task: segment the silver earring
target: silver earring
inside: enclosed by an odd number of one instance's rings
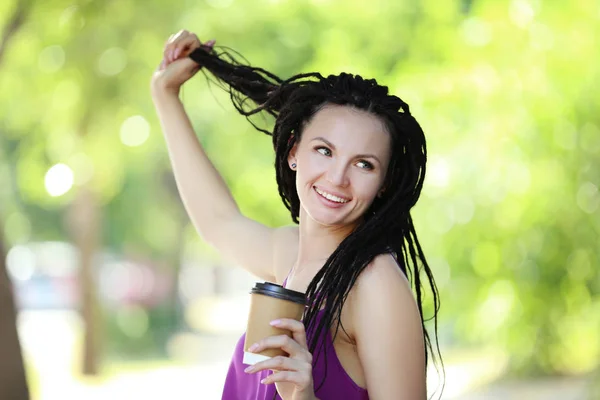
[[[296,163],[292,163],[291,166],[292,169],[295,169],[297,165]]]

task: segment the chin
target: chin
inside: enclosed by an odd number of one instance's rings
[[[330,219],[322,218],[313,218],[314,221],[320,225],[328,227],[343,227],[349,225],[346,221],[337,219],[329,218]]]
[[[309,207],[304,207],[304,209],[306,216],[315,222],[321,225],[327,226],[331,226],[343,224],[343,220],[344,220],[343,216],[339,215],[334,215],[326,210],[321,210]]]
[[[305,210],[311,219],[320,225],[330,227],[343,227],[350,226],[356,223],[357,219],[355,218],[351,218],[347,213],[333,212],[329,210],[324,210],[320,209],[314,210]]]

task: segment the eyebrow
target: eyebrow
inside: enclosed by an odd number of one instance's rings
[[[381,162],[378,158],[378,157],[372,154],[358,154],[354,156],[357,158],[370,158],[374,159],[380,164],[382,163]],[[323,142],[333,149],[335,150],[335,145],[326,139],[322,137],[316,137],[311,140],[311,142],[314,141],[318,140]]]

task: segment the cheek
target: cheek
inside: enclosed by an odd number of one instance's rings
[[[299,193],[304,191],[308,187],[313,185],[319,178],[318,169],[314,166],[304,160],[298,160],[300,166],[298,169],[296,175],[296,187]]]
[[[368,201],[372,201],[377,195],[381,189],[383,182],[383,178],[377,174],[371,174],[357,173],[352,182],[354,190],[355,195],[363,200]]]
[[[309,154],[304,154],[300,157],[298,159],[301,166],[298,171],[300,179],[309,179],[314,178],[325,172],[327,168],[327,158],[313,153],[307,153]]]

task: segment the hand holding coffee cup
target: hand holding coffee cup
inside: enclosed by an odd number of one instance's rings
[[[254,373],[264,370],[273,370],[274,372],[260,382],[264,384],[276,383],[278,392],[281,398],[308,399],[314,399],[314,393],[312,371],[312,355],[308,350],[306,334],[304,324],[299,321],[304,310],[305,298],[303,293],[292,291],[275,284],[267,283],[260,283],[253,287],[250,313],[244,349],[244,364],[252,364],[244,371],[248,373]],[[280,317],[271,318],[276,315]]]
[[[265,370],[272,370],[273,372],[260,382],[265,385],[275,383],[279,396],[285,400],[291,399],[298,400],[315,400],[312,365],[313,357],[308,349],[305,329],[303,323],[297,320],[289,319],[271,321],[271,325],[288,330],[292,333],[292,338],[286,335],[272,336],[266,338],[251,346],[249,350],[260,352],[264,349],[280,349],[287,353],[287,356],[276,356],[257,363],[245,369],[245,373],[255,373]]]
[[[274,348],[266,348],[259,351],[249,350],[250,346],[268,337],[282,335],[292,336],[292,332],[288,329],[271,325],[271,321],[285,319],[300,320],[305,307],[305,294],[268,282],[255,284],[251,291],[251,301],[245,341],[243,363],[250,365],[266,360],[271,357],[282,356],[286,354],[282,349]]]

